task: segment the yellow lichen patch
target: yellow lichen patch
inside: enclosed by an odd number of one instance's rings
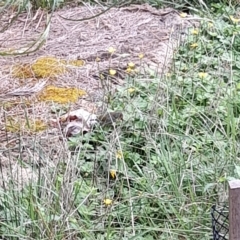
[[[47,86],[42,92],[39,96],[39,100],[44,101],[52,101],[60,103],[64,103],[75,102],[79,99],[78,98],[84,95],[86,95],[86,92],[83,90],[76,88],[61,88],[53,86]]]
[[[84,65],[86,63],[82,60],[71,60],[66,63],[69,65],[80,67]]]
[[[32,66],[33,71],[35,75],[35,77],[40,78],[48,77],[52,77],[63,74],[64,73],[67,71],[66,66],[66,61],[51,57],[41,57],[43,58],[39,58]]]
[[[37,132],[44,131],[47,127],[47,125],[41,120],[20,120],[18,119],[8,118],[6,122],[6,130],[12,132],[27,132],[25,131],[32,132]]]
[[[23,64],[17,65],[13,67],[13,76],[20,78],[31,78],[36,77],[34,78],[54,77],[63,74],[68,71],[67,70],[67,66],[70,65],[79,67],[84,65],[84,61],[82,60],[70,60],[68,61],[51,57],[42,57],[38,59],[32,64]]]

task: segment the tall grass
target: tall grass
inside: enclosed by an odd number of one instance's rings
[[[235,14],[235,10],[223,4],[218,3],[207,9],[211,16],[211,21],[203,20],[200,29],[190,29],[188,38],[175,54],[171,69],[168,74],[160,76],[148,74],[128,78],[126,86],[122,87],[110,100],[110,109],[124,111],[124,121],[110,129],[97,128],[91,133],[71,139],[68,143],[72,152],[63,146],[59,153],[57,166],[45,168],[32,167],[37,177],[32,179],[27,186],[19,187],[15,181],[15,176],[11,176],[12,181],[8,182],[4,179],[5,184],[0,190],[0,234],[6,239],[210,239],[211,233],[210,209],[212,205],[227,200],[226,184],[229,177],[237,177],[236,166],[239,160],[239,80],[239,26],[238,21],[231,20],[230,16]],[[35,150],[34,155],[49,162],[52,157]],[[199,9],[204,6],[203,1],[199,1]],[[23,139],[19,138],[19,147]],[[116,175],[110,175],[113,169]],[[12,154],[9,149],[9,159]],[[68,153],[63,157],[63,151]]]

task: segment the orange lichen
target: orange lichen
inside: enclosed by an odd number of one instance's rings
[[[61,88],[53,86],[47,86],[42,92],[39,96],[39,100],[42,101],[53,101],[55,102],[65,104],[63,103],[75,102],[79,99],[78,98],[84,95],[86,95],[86,93],[84,90],[76,88]]]
[[[17,65],[13,67],[13,76],[20,78],[31,78],[36,77],[34,78],[54,77],[63,74],[68,71],[67,70],[68,65],[80,67],[79,66],[84,66],[84,61],[82,60],[68,60],[70,61],[55,58],[53,57],[42,57],[38,59],[32,64],[23,64]]]

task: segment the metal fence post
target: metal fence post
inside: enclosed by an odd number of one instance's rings
[[[240,180],[231,180],[233,181],[229,181],[229,240],[240,240]]]

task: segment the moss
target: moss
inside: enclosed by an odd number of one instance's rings
[[[22,64],[14,66],[13,71],[13,75],[14,77],[23,78],[38,78],[53,77],[66,73],[67,71],[68,66],[75,66],[79,67],[84,65],[84,61],[82,60],[72,60],[68,61],[51,57],[42,57],[38,59],[32,64]]]
[[[43,58],[39,58],[32,66],[33,71],[35,75],[35,77],[40,78],[48,77],[52,77],[63,74],[67,71],[65,61],[50,57],[41,57]]]
[[[53,101],[59,103],[63,103],[61,104],[72,102],[77,102],[78,98],[84,95],[86,95],[86,92],[83,90],[76,88],[60,88],[53,86],[47,86],[42,92],[39,96],[39,100],[42,101]]]

